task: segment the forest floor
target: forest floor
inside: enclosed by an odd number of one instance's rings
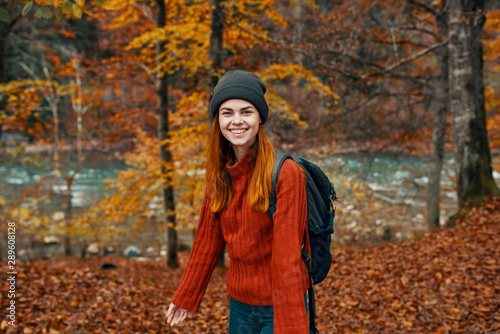
[[[373,245],[347,245],[332,251],[339,263],[334,264],[326,280],[315,287],[317,299],[317,323],[320,333],[500,333],[500,199],[491,197],[481,207],[470,212],[465,221],[452,228],[440,229],[419,239]],[[228,325],[228,297],[225,287],[226,268],[219,268],[215,270],[198,314],[190,314],[185,322],[172,329],[166,324],[165,317],[169,302],[182,275],[189,253],[181,252],[179,269],[166,269],[164,261],[143,261],[114,257],[96,257],[83,260],[72,258],[53,260],[39,260],[28,263],[16,263],[15,298],[9,299],[6,292],[9,288],[7,263],[2,263],[1,283],[2,289],[0,308],[1,332],[6,333],[207,333],[226,333]],[[6,317],[11,300],[15,301],[15,327],[10,326]],[[101,270],[100,266],[106,262],[114,264],[116,269]]]

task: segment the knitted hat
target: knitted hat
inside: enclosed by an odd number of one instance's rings
[[[266,121],[269,113],[269,108],[265,99],[264,95],[266,91],[266,87],[257,75],[251,72],[239,70],[228,71],[218,82],[212,93],[213,94],[210,106],[210,118],[212,121],[220,108],[221,104],[230,99],[241,99],[252,103],[257,109],[260,115],[263,125]]]

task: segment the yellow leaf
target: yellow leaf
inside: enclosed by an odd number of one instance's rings
[[[482,312],[490,312],[491,310],[492,309],[483,306],[479,306],[481,307],[478,307],[478,311],[479,310]]]
[[[403,319],[402,323],[407,327],[412,327],[413,325],[413,323],[408,321],[404,321]]]
[[[72,11],[73,15],[77,17],[77,18],[81,18],[82,16],[82,8],[76,4],[73,4],[72,7]]]

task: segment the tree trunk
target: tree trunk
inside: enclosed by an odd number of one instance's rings
[[[64,246],[64,250],[65,256],[72,256],[71,241],[72,218],[72,204],[71,200],[72,196],[72,191],[71,189],[72,185],[72,181],[66,180],[67,192],[64,196],[66,204],[65,217],[64,216],[65,222],[65,227]]]
[[[218,82],[221,69],[223,65],[224,52],[223,45],[223,15],[220,6],[220,0],[211,0],[212,9],[211,14],[211,30],[209,52],[209,56],[212,63],[209,86],[209,92],[212,92]],[[217,264],[218,267],[224,267],[224,252],[223,252]]]
[[[54,140],[52,150],[52,154],[54,166],[55,170],[60,171],[62,176],[61,158],[62,159],[60,151],[61,131],[61,124],[58,111],[59,105],[59,98],[55,90],[49,90],[49,93],[44,95],[50,107],[52,113],[53,121],[53,132]],[[48,73],[48,68],[44,66],[44,72]],[[51,80],[51,77],[47,75],[46,78]]]
[[[471,16],[471,54],[473,73],[478,75],[473,75],[474,83],[474,92],[477,116],[477,128],[471,129],[478,134],[474,136],[479,142],[480,177],[482,177],[483,195],[500,195],[500,191],[494,180],[488,136],[486,122],[485,94],[484,93],[484,77],[483,46],[482,42],[483,36],[484,26],[486,19],[484,12],[484,0],[476,0],[474,3],[473,12]]]
[[[209,57],[212,62],[212,67],[210,73],[209,92],[212,92],[216,85],[218,81],[219,77],[223,64],[224,53],[223,44],[223,24],[222,11],[220,7],[220,0],[211,0],[212,9],[211,12],[211,30],[209,52]]]
[[[8,43],[8,35],[10,31],[10,27],[9,23],[4,22],[0,20],[0,84],[6,83],[7,80],[6,69],[7,47]],[[7,100],[7,96],[0,93],[0,155],[3,150],[2,134],[3,126],[3,116],[6,112]]]
[[[0,84],[7,82],[6,65],[7,54],[8,44],[8,36],[9,34],[19,21],[21,17],[18,15],[13,16],[13,12],[12,8],[15,6],[15,2],[13,1],[0,0],[0,7],[10,13],[10,22],[5,22],[0,20]],[[2,154],[3,142],[2,143],[3,123],[3,118],[2,114],[6,113],[7,100],[7,96],[0,93],[0,154]]]
[[[482,66],[482,35],[484,20],[482,9],[483,5],[482,1],[465,0],[449,0],[449,17],[450,21],[449,32],[449,64],[450,104],[453,121],[453,136],[455,151],[456,176],[459,211],[463,208],[478,205],[485,195],[500,194],[500,192],[493,179],[490,153],[485,122],[483,77]]]
[[[428,176],[427,197],[427,223],[429,232],[440,227],[440,212],[439,208],[440,198],[440,188],[441,172],[445,153],[446,129],[446,117],[448,110],[449,95],[448,72],[448,47],[445,45],[436,49],[437,63],[437,70],[433,88],[433,96],[430,109],[434,114],[432,141],[432,149]],[[448,32],[448,16],[446,12],[442,12],[437,18],[439,29],[443,36],[447,36]]]
[[[169,137],[168,98],[168,91],[167,74],[160,68],[161,60],[161,54],[165,48],[166,42],[157,42],[157,89],[158,101],[157,108],[159,116],[158,136],[160,144],[160,162],[162,175],[165,177],[163,185],[163,199],[166,218],[167,248],[167,265],[170,269],[179,267],[177,256],[177,237],[175,213],[174,190],[171,182],[171,164],[172,160],[169,148],[169,144],[165,142]],[[166,23],[166,17],[165,4],[164,0],[156,0],[157,14],[157,28],[165,27]]]
[[[60,134],[60,119],[58,113],[58,105],[59,101],[55,92],[51,99],[49,93],[46,98],[51,108],[54,124],[53,130],[54,132],[54,141],[52,151],[53,162],[54,170],[59,173],[61,177],[64,177],[67,187],[67,193],[62,195],[62,202],[66,204],[65,221],[65,227],[63,245],[65,256],[72,256],[70,231],[71,229],[71,217],[72,213],[71,202],[71,183],[69,183],[62,168],[61,160],[62,158],[60,150],[60,143],[61,139]]]
[[[84,239],[81,244],[82,244],[80,254],[80,259],[85,259],[87,256],[87,249],[88,245],[86,240]]]
[[[6,76],[6,68],[7,46],[7,38],[9,30],[9,26],[6,22],[0,21],[0,84],[5,83],[7,79]],[[3,153],[2,131],[3,129],[3,116],[6,112],[6,108],[7,96],[0,93],[0,158]],[[3,247],[4,240],[7,240],[7,233],[3,232],[1,235],[2,239],[0,242],[0,260],[3,259],[3,255],[4,251]]]

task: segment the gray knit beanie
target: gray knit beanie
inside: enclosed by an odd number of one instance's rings
[[[212,99],[210,105],[210,118],[212,121],[219,110],[222,103],[230,99],[241,99],[252,103],[257,109],[262,120],[262,125],[266,122],[269,112],[269,108],[265,99],[264,95],[266,91],[266,87],[257,75],[251,72],[239,70],[228,71],[218,82],[212,93]]]

